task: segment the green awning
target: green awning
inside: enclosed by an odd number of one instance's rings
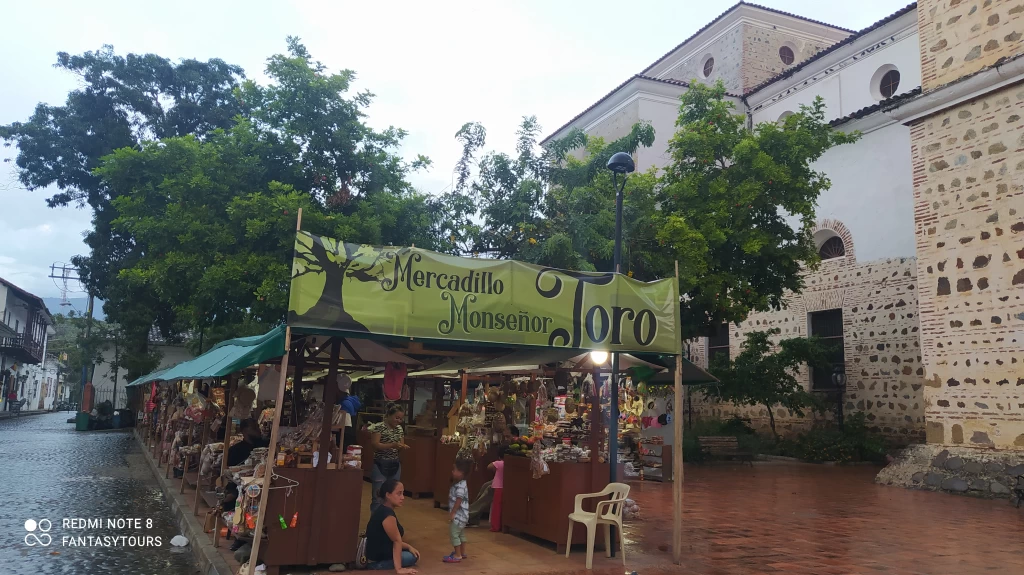
[[[142,385],[153,381],[157,381],[162,379],[162,375],[170,368],[165,368],[140,377],[133,381],[129,383],[126,387],[130,387]]]
[[[718,379],[707,371],[684,358],[682,358],[683,363],[682,368],[682,381],[683,385],[715,384],[720,383]],[[666,365],[667,369],[651,378],[650,383],[657,384],[662,384],[666,383],[670,384],[674,383],[675,356],[661,356],[660,362]]]
[[[133,382],[128,386],[137,385],[154,381],[173,381],[183,379],[206,379],[223,377],[259,363],[283,356],[285,352],[285,329],[282,325],[263,335],[238,338],[221,342],[202,355],[169,368],[148,375]]]

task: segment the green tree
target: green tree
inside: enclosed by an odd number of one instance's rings
[[[81,376],[83,367],[88,366],[97,367],[105,362],[103,354],[114,346],[118,326],[102,321],[93,319],[88,338],[86,335],[88,318],[72,311],[66,315],[62,314],[53,315],[55,334],[48,338],[48,353],[59,357],[63,366],[60,371],[69,385],[82,386]]]
[[[742,346],[742,351],[732,360],[724,356],[717,356],[710,366],[710,370],[720,381],[720,385],[708,387],[705,392],[708,397],[736,405],[763,406],[767,409],[772,434],[777,436],[775,424],[774,410],[776,406],[785,408],[802,417],[806,410],[818,410],[823,407],[819,398],[804,389],[794,375],[803,364],[815,369],[830,369],[829,356],[829,345],[815,337],[782,339],[776,346],[771,339],[782,332],[777,329],[749,332]]]
[[[550,176],[554,183],[545,196],[542,210],[545,220],[539,231],[540,241],[535,245],[524,246],[523,251],[531,261],[555,267],[588,271],[609,271],[613,269],[616,187],[611,173],[603,167],[611,155],[610,150],[623,150],[623,143],[632,137],[628,136],[609,145],[601,138],[588,138],[579,152],[583,159],[567,156],[558,161]],[[650,223],[656,212],[658,178],[655,168],[645,172],[628,175],[623,192],[622,273],[647,281],[659,278],[666,268],[657,254],[655,232]],[[638,124],[633,130],[650,129],[648,125]],[[653,143],[653,129],[649,135]],[[602,169],[591,169],[600,164]]]
[[[659,199],[661,209],[652,223],[657,229],[657,239],[666,261],[679,260],[683,338],[707,335],[713,326],[742,321],[751,312],[782,308],[785,293],[802,291],[804,269],[816,267],[818,259],[810,231],[814,224],[816,200],[831,185],[825,174],[812,170],[812,163],[833,146],[854,142],[860,135],[835,132],[824,119],[824,105],[820,97],[780,123],[763,123],[748,129],[745,116],[736,114],[721,82],[709,87],[694,81],[682,98],[677,132],[669,142],[672,161],[664,170]]]
[[[463,146],[463,153],[456,170],[458,177],[453,196],[462,208],[461,232],[451,232],[451,240],[462,253],[483,253],[496,258],[515,259],[552,267],[590,271],[611,269],[614,228],[615,191],[610,175],[604,166],[611,155],[619,150],[634,154],[640,146],[650,146],[654,140],[654,130],[649,124],[639,123],[625,136],[609,144],[598,138],[589,138],[577,130],[541,150],[537,143],[540,127],[535,117],[524,117],[517,134],[515,155],[491,151],[476,161],[475,156],[485,145],[485,129],[477,123],[466,123],[455,136]],[[626,187],[624,247],[626,269],[646,274],[649,268],[644,250],[653,244],[654,239],[646,222],[653,211],[656,176],[652,173],[631,175]],[[476,178],[471,177],[474,165],[477,169]]]
[[[137,377],[156,365],[147,345],[154,325],[167,337],[203,334],[205,348],[226,337],[262,329],[284,318],[297,210],[304,209],[303,228],[351,242],[408,245],[444,250],[435,233],[443,226],[445,204],[414,192],[406,177],[429,162],[421,156],[407,162],[395,153],[405,133],[397,128],[375,131],[365,124],[365,109],[373,99],[370,93],[347,94],[355,73],[346,69],[334,74],[312,58],[298,39],[288,38],[288,53],[268,58],[266,86],[245,80],[241,69],[216,60],[173,64],[154,55],[119,57],[108,47],[101,52],[59,57],[60,65],[81,75],[84,87],[71,93],[65,107],[40,106],[29,122],[0,127],[0,137],[18,146],[19,178],[31,188],[55,184],[61,191],[49,201],[54,207],[79,202],[93,208],[93,228],[86,238],[91,254],[74,260],[89,288],[106,302],[105,313],[124,333],[126,377]]]
[[[119,192],[109,188],[95,172],[104,157],[121,148],[140,148],[143,141],[192,134],[202,138],[216,129],[229,127],[243,108],[235,93],[243,76],[242,69],[215,58],[205,62],[190,59],[176,63],[153,54],[118,56],[110,45],[99,50],[78,55],[58,53],[56,67],[77,76],[81,86],[69,93],[64,105],[56,106],[40,103],[27,121],[0,126],[0,140],[19,149],[16,160],[20,182],[32,190],[54,186],[58,191],[46,200],[51,207],[86,206],[93,211],[93,227],[84,239],[91,253],[73,258],[85,285],[97,296],[105,300],[108,319],[119,323],[129,336],[128,352],[145,365],[153,364],[148,342],[154,324],[167,335],[173,335],[175,319],[171,311],[150,293],[117,282],[118,272],[140,258],[140,247],[111,226],[118,215],[112,204]]]

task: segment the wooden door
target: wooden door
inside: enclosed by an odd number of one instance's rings
[[[529,518],[528,503],[532,480],[529,469],[529,461],[525,458],[514,456],[506,456],[505,462],[502,515],[503,527],[525,531],[529,525]]]

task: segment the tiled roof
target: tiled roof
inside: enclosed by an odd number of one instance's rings
[[[50,313],[46,306],[44,301],[40,297],[35,295],[0,277],[0,284],[3,284],[13,291],[23,300],[33,303],[46,314],[47,318],[50,318]],[[52,319],[49,319],[49,323],[52,323]]]
[[[848,115],[831,121],[830,125],[834,127],[850,121],[864,117],[879,111],[891,109],[904,102],[912,99],[918,96],[922,93],[922,88],[919,86],[907,92],[890,97],[871,106],[866,107],[856,111]]]
[[[853,34],[855,31],[833,25],[823,22],[807,18],[794,14],[741,0],[736,4],[721,14],[661,57],[648,67],[644,69],[642,73],[645,73],[669,57],[677,50],[715,24],[740,7],[744,5],[769,12],[794,18]]]
[[[837,50],[852,43],[866,34],[891,22],[903,16],[909,12],[916,10],[917,3],[912,3],[891,15],[877,22],[839,42],[825,49],[806,60],[791,68],[790,68],[746,91],[744,95],[748,96],[774,83],[791,76],[808,65]]]
[[[628,78],[592,104],[554,131],[540,142],[543,144],[555,136],[554,135],[573,124],[583,116],[631,82],[635,79],[644,79],[676,85],[684,87],[688,87],[689,83],[675,80],[662,80],[637,74]]]
[[[591,105],[554,131],[542,140],[540,144],[543,144],[552,138],[558,133],[570,126],[590,111],[620,90],[632,81],[636,79],[644,80],[683,87],[689,87],[689,83],[684,81],[669,79],[662,79],[648,76],[641,74],[635,74],[614,88]],[[738,94],[726,93],[727,97],[742,98]]]

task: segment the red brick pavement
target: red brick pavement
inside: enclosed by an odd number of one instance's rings
[[[833,467],[802,465],[758,465],[753,468],[729,466],[687,467],[684,497],[684,568],[673,572],[740,575],[760,573],[831,574],[887,574],[968,575],[985,573],[1024,574],[1024,509],[1016,510],[1005,500],[988,500],[880,486],[872,482],[877,467]],[[671,484],[645,483],[633,486],[631,495],[642,505],[643,519],[626,528],[632,558],[655,569],[637,569],[643,575],[662,572],[657,556],[671,556]]]
[[[417,569],[421,575],[448,575],[469,574],[620,575],[634,571],[641,575],[695,574],[708,575],[798,574],[803,575],[1024,575],[1024,509],[1016,510],[1005,500],[988,500],[874,485],[875,467],[832,467],[796,464],[767,464],[741,467],[729,465],[687,466],[685,475],[683,565],[671,565],[672,505],[671,484],[632,483],[631,496],[642,506],[642,519],[626,525],[628,567],[623,570],[621,558],[607,559],[601,551],[595,553],[593,572],[584,571],[584,551],[576,548],[569,560],[555,553],[553,546],[511,535],[490,533],[486,528],[468,530],[470,560],[457,565],[442,564],[441,557],[450,551],[445,513],[432,507],[432,500],[407,500],[398,513],[406,530],[406,539],[424,554]],[[292,568],[281,573],[327,573],[326,569]],[[369,485],[364,486],[363,525],[369,500]]]

